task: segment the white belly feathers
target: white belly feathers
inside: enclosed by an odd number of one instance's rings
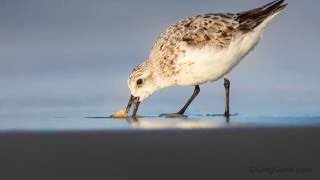
[[[175,80],[178,85],[195,85],[218,80],[226,74],[240,62],[244,56],[250,52],[254,48],[258,42],[260,38],[260,32],[250,32],[250,34],[240,37],[232,42],[228,48],[222,49],[216,49],[210,46],[205,46],[201,48],[197,48],[188,46],[185,47],[185,53],[180,55],[178,58],[177,65],[180,69],[180,73],[176,76]]]

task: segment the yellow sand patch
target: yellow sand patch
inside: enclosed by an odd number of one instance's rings
[[[120,109],[120,110],[114,113],[113,113],[111,117],[116,118],[128,118],[128,114],[125,109]]]

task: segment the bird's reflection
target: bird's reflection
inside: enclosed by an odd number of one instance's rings
[[[169,118],[149,117],[145,117],[137,116],[139,117],[131,118],[126,119],[132,128],[143,129],[197,129],[214,128],[225,127],[229,125],[230,121],[230,117],[223,117],[203,118],[196,117],[178,118]]]

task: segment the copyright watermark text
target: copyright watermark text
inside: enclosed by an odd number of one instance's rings
[[[310,173],[312,172],[312,168],[300,167],[264,167],[250,166],[249,168],[249,172],[253,174],[267,174],[271,175],[276,174],[303,174]]]

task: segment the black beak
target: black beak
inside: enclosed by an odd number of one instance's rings
[[[138,110],[140,104],[139,97],[134,97],[133,104],[134,102],[134,109],[133,110],[132,117],[136,117],[136,114]]]
[[[134,101],[134,97],[132,94],[129,99],[128,105],[127,105],[125,113],[126,111],[127,115],[130,110],[132,105],[133,99]]]
[[[138,110],[140,104],[139,97],[135,97],[132,95],[131,95],[127,106],[126,109],[126,113],[130,113],[129,112],[131,108],[132,104],[134,104],[134,108],[133,110],[132,117],[136,117],[136,114]]]

